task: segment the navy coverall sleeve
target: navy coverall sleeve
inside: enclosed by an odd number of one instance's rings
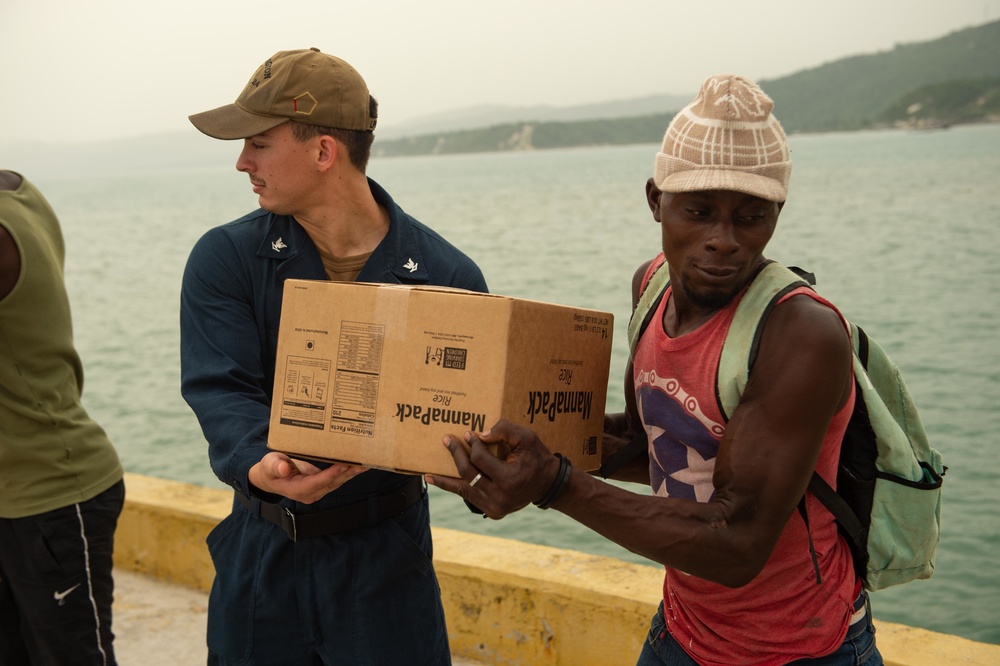
[[[250,493],[248,470],[267,453],[266,442],[270,413],[271,386],[266,386],[269,373],[265,372],[254,309],[254,290],[244,263],[229,238],[218,230],[212,230],[202,237],[192,251],[183,275],[180,309],[181,355],[181,393],[196,415],[209,443],[210,464],[218,478],[246,496]]]

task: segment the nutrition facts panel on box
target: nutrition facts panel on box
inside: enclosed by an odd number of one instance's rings
[[[284,375],[284,386],[281,398],[280,423],[287,425],[315,429],[323,429],[325,424],[325,408],[330,379],[330,373],[332,364],[330,360],[296,356],[287,356]]]
[[[375,416],[378,394],[382,356],[384,347],[384,325],[344,321],[341,325],[338,345],[333,394],[330,416],[330,431],[368,437],[374,437]]]

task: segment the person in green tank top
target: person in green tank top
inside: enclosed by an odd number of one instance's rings
[[[114,534],[124,499],[123,470],[116,451],[103,429],[90,417],[81,403],[83,368],[73,342],[70,306],[63,276],[65,248],[58,218],[40,191],[18,173],[0,170],[0,664],[66,665],[75,664],[116,665],[111,624],[113,590],[112,559]]]

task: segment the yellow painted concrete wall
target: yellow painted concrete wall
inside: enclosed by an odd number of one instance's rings
[[[434,529],[435,565],[441,586],[453,654],[503,666],[633,666],[659,599],[662,576],[661,569],[586,554],[439,528]],[[116,539],[115,565],[207,592],[214,574],[204,537],[231,509],[232,493],[136,475],[126,474],[126,503]],[[1000,666],[1000,647],[876,620],[878,646],[888,666]]]

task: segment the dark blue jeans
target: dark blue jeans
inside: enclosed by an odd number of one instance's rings
[[[803,666],[882,666],[883,660],[875,644],[875,630],[871,620],[870,602],[864,592],[867,611],[864,620],[850,627],[843,643],[837,650],[830,654],[820,658],[799,660],[791,663]],[[661,601],[657,614],[653,617],[649,633],[639,657],[636,666],[698,666],[697,662],[690,657],[666,629]]]

